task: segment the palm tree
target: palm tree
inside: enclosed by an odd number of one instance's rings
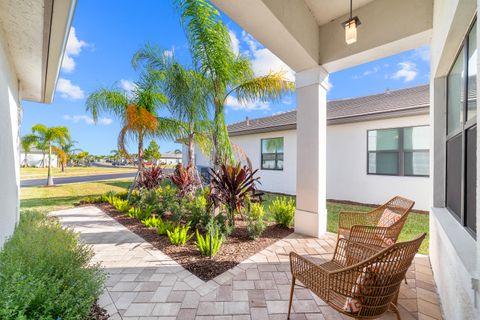
[[[185,142],[188,146],[188,151],[189,165],[194,164],[195,160],[194,144],[205,145],[208,136],[207,135],[211,130],[211,123],[208,117],[208,105],[209,101],[208,84],[202,74],[193,70],[186,69],[173,58],[157,47],[147,45],[133,56],[132,63],[136,69],[142,64],[150,72],[157,72],[160,76],[160,84],[162,91],[168,99],[167,107],[173,118],[168,124],[171,128],[163,131],[172,133],[174,139],[178,139]]]
[[[287,80],[285,71],[271,72],[266,76],[255,77],[249,58],[241,54],[237,55],[233,52],[229,35],[227,28],[219,18],[219,12],[206,0],[175,0],[176,6],[181,12],[182,21],[190,44],[190,48],[195,66],[199,73],[203,75],[207,81],[209,89],[209,97],[214,110],[212,140],[213,144],[212,157],[215,166],[218,166],[220,159],[225,158],[233,159],[233,155],[224,118],[224,105],[230,96],[235,97],[241,103],[256,101],[266,102],[280,99],[283,93],[294,90],[294,84]]]
[[[47,127],[42,124],[37,124],[32,127],[32,133],[36,135],[40,145],[48,146],[48,173],[47,186],[54,185],[53,179],[51,173],[51,164],[52,148],[55,146],[61,146],[71,141],[71,140],[68,128],[63,126],[51,127]]]
[[[33,145],[36,145],[37,141],[37,136],[36,136],[33,134],[28,134],[22,137],[21,138],[21,144],[23,151],[24,149],[25,158],[24,163],[25,161],[25,166],[28,167],[28,152],[30,152]]]
[[[150,137],[161,135],[160,129],[165,118],[159,117],[159,112],[160,106],[164,105],[167,100],[165,96],[161,93],[158,87],[158,80],[156,74],[147,73],[143,73],[139,81],[135,83],[135,87],[130,96],[124,89],[114,88],[100,88],[88,96],[86,103],[86,110],[91,113],[94,120],[96,122],[100,113],[104,112],[109,113],[117,117],[121,120],[123,125],[118,138],[118,149],[122,151],[130,158],[125,146],[127,138],[131,138],[137,141],[138,145],[138,170],[140,175],[140,179],[143,179],[143,161],[144,139]]]

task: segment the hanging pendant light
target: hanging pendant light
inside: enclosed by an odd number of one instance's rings
[[[356,42],[357,40],[357,28],[361,23],[358,17],[357,16],[353,17],[352,16],[352,0],[350,0],[350,18],[346,21],[342,23],[342,24],[345,29],[345,40],[347,44],[351,44]]]

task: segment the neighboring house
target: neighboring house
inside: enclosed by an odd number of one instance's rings
[[[19,128],[21,116],[21,104],[23,99],[43,103],[50,103],[53,99],[55,89],[76,2],[72,0],[53,1],[49,0],[26,1],[10,0],[1,0],[0,5],[0,125],[1,130],[0,139],[0,248],[6,238],[11,235],[19,218],[19,169],[20,165]]]
[[[159,163],[162,164],[171,164],[175,165],[181,163],[182,163],[182,152],[178,152],[176,149],[175,151],[171,151],[163,153],[161,153],[161,158],[160,156]]]
[[[44,167],[48,166],[48,153],[45,153],[40,150],[36,149],[33,149],[28,152],[27,153],[27,162],[25,159],[25,152],[22,148],[22,150],[20,150],[20,164],[23,166],[27,165],[30,167]],[[57,155],[53,154],[52,153],[51,159],[51,163],[52,167],[57,167],[58,165]]]
[[[327,102],[327,198],[373,204],[382,203],[397,194],[416,200],[416,209],[428,210],[430,198],[429,157],[430,150],[429,119],[429,86],[425,85],[417,87],[399,90],[363,97]],[[261,190],[296,195],[296,169],[297,157],[296,110],[258,119],[250,119],[229,125],[228,130],[232,143],[240,147],[250,159],[254,169],[259,169]],[[205,156],[197,156],[197,166],[208,166],[209,162]]]

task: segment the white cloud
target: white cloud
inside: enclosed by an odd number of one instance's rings
[[[412,62],[407,61],[405,62],[398,63],[398,65],[400,69],[392,75],[391,79],[402,80],[402,78],[404,82],[409,82],[415,79],[418,73],[416,66],[416,64]]]
[[[173,57],[175,49],[173,46],[172,49],[168,50],[166,50],[163,52],[166,57],[171,57],[169,58]]]
[[[360,79],[364,77],[378,73],[381,69],[381,67],[379,66],[375,66],[371,69],[369,69],[365,71],[359,75],[355,75],[354,74],[353,79]]]
[[[72,84],[70,80],[62,78],[60,78],[57,83],[57,87],[56,88],[57,92],[59,92],[62,98],[67,99],[75,100],[84,98],[84,92],[79,86]]]
[[[267,103],[259,102],[260,101],[246,103],[242,103],[232,96],[228,96],[226,100],[225,105],[229,107],[234,110],[243,110],[247,111],[262,110],[269,110],[270,108],[268,104]]]
[[[238,55],[240,51],[240,45],[239,40],[234,31],[230,30],[228,30],[229,36],[230,36],[231,44],[233,50],[236,56],[237,55]]]
[[[88,46],[88,43],[84,41],[77,38],[75,28],[71,27],[62,64],[62,70],[68,73],[72,72],[75,68],[75,62],[72,56],[78,56],[81,52],[83,47]]]
[[[127,94],[130,98],[132,95],[132,91],[136,88],[136,84],[132,81],[124,79],[121,79],[120,82],[120,87],[127,92]]]
[[[69,116],[71,115],[64,115],[63,118],[64,120],[71,121],[75,123],[83,122],[88,125],[92,125],[95,124],[94,119],[86,115],[75,115]],[[110,118],[104,117],[98,119],[97,124],[104,125],[109,125],[114,121]]]
[[[282,103],[287,105],[291,105],[293,102],[292,98],[290,96],[286,96],[282,99]]]
[[[258,47],[258,42],[249,34],[245,31],[243,29],[242,34],[242,40],[247,43],[248,46],[250,51],[256,51]]]
[[[419,58],[426,62],[430,61],[430,50],[429,46],[423,46],[414,50],[414,58]]]

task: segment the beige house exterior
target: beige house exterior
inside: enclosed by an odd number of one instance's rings
[[[11,235],[19,218],[19,169],[20,165],[19,126],[22,114],[21,103],[25,100],[47,103],[52,101],[76,1],[72,0],[55,1],[51,0],[27,1],[5,0],[0,2],[0,110],[2,115],[0,119],[0,127],[2,131],[0,135],[0,175],[2,179],[0,186],[0,248],[7,237]]]
[[[476,72],[480,61],[477,53],[478,25],[474,23],[480,0],[353,0],[353,16],[358,16],[362,22],[358,29],[358,40],[348,46],[345,41],[345,31],[340,24],[349,18],[349,3],[345,1],[311,0],[211,0],[215,5],[292,68],[296,73],[297,97],[297,179],[296,183],[297,203],[295,222],[296,232],[318,237],[326,232],[327,139],[326,102],[329,74],[340,70],[429,44],[431,49],[430,110],[433,147],[430,159],[430,175],[433,180],[430,203],[430,257],[445,319],[477,319],[480,312],[480,245],[477,234],[480,221],[480,200],[478,188],[480,160],[476,127],[480,113],[476,113],[477,88],[480,84]]]

